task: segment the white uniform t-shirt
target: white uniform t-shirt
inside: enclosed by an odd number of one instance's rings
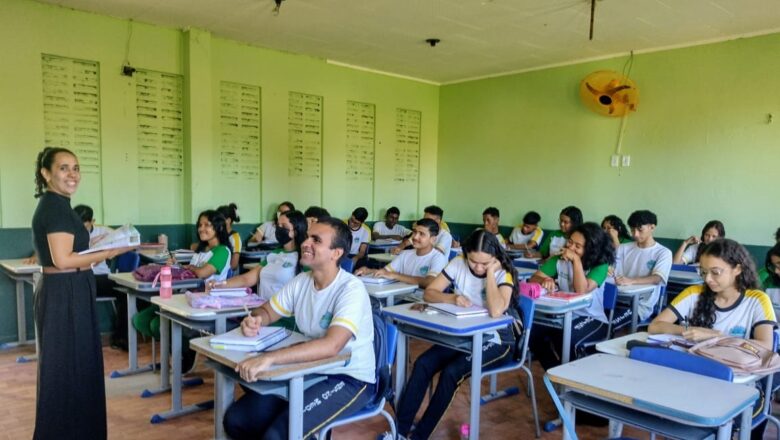
[[[393,235],[397,235],[403,237],[412,232],[406,228],[402,225],[397,223],[393,228],[388,228],[384,221],[379,221],[381,222],[376,222],[373,226],[373,232],[383,236]]]
[[[350,249],[349,255],[356,255],[359,251],[362,243],[366,243],[370,241],[370,234],[368,228],[362,226],[356,231],[350,230],[352,237],[352,241]]]
[[[214,274],[205,279],[204,281],[223,281],[227,280],[230,269],[231,252],[226,246],[220,245],[227,254],[227,259],[222,271]],[[207,251],[193,254],[189,264],[196,267],[200,268],[209,262],[214,255],[212,249]]]
[[[662,283],[656,287],[650,295],[642,295],[639,299],[639,318],[643,320],[649,317],[660,295],[661,287],[667,283],[673,260],[672,252],[667,248],[656,242],[653,246],[646,248],[639,248],[635,242],[621,244],[616,251],[615,276],[623,276],[631,278],[659,275],[662,279]]]
[[[330,326],[340,326],[351,332],[353,336],[345,346],[345,351],[351,352],[351,359],[347,365],[328,369],[323,373],[329,375],[344,374],[364,382],[375,383],[375,363],[373,343],[374,334],[372,313],[368,294],[362,282],[354,276],[341,269],[330,285],[321,290],[316,290],[311,272],[299,273],[275,295],[271,299],[270,303],[275,312],[284,317],[294,316],[297,327],[301,333],[310,338],[323,338]]]
[[[713,329],[721,332],[723,335],[748,339],[752,337],[753,330],[757,325],[766,324],[777,325],[776,318],[770,299],[765,293],[759,290],[746,290],[734,305],[722,310],[715,305],[715,321]],[[684,318],[690,319],[693,315],[695,307],[704,289],[703,284],[687,288],[671,302],[670,307],[677,317],[678,321],[682,322]]]
[[[449,259],[449,255],[451,250],[453,238],[449,231],[442,228],[439,232],[434,246],[436,250],[437,249],[443,254],[445,258]]]
[[[275,294],[281,290],[283,286],[289,282],[295,277],[298,260],[298,251],[287,252],[280,250],[276,250],[267,255],[266,259],[263,263],[263,269],[261,270],[258,282],[257,291],[261,298],[268,300]]]
[[[531,241],[535,242],[538,247],[540,245],[543,237],[543,232],[542,228],[538,227],[533,231],[529,234],[522,234],[522,224],[514,228],[510,236],[509,241],[513,244],[519,245],[520,244],[525,244]]]
[[[90,242],[96,239],[113,231],[111,228],[105,226],[95,225],[90,233]],[[107,275],[111,273],[106,261],[107,260],[103,260],[98,263],[93,263],[92,268],[94,275]]]
[[[388,271],[410,276],[418,277],[437,276],[444,268],[447,264],[447,259],[440,252],[435,249],[431,249],[427,254],[420,256],[416,255],[416,250],[411,249],[403,251],[390,262],[385,268]]]
[[[452,285],[452,289],[454,293],[467,297],[474,305],[486,307],[486,288],[487,278],[474,275],[463,256],[459,256],[450,261],[442,272]],[[512,276],[502,269],[494,273],[496,283],[498,287],[505,286],[513,286],[513,281]],[[486,342],[500,343],[498,332],[492,332],[489,337],[484,338]]]
[[[592,300],[590,305],[587,309],[574,311],[574,316],[584,316],[593,318],[604,323],[608,323],[609,321],[605,313],[603,304],[604,288],[603,283],[590,292],[592,295]],[[556,280],[560,290],[564,292],[574,292],[573,273],[572,261],[566,261],[560,258],[556,264],[557,276]],[[591,270],[585,271],[586,278]]]
[[[255,229],[263,234],[263,238],[261,243],[272,244],[278,243],[278,242],[275,236],[276,224],[272,221],[266,221],[259,226]]]
[[[700,244],[696,243],[688,246],[685,250],[682,256],[682,260],[684,264],[691,264],[695,263],[696,257]]]

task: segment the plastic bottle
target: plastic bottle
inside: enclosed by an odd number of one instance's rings
[[[167,265],[160,268],[160,297],[164,299],[168,299],[172,297],[172,274],[170,266]]]
[[[470,426],[468,423],[464,423],[460,425],[459,433],[460,431],[460,440],[468,440],[470,436]]]

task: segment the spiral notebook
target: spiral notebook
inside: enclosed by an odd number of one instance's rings
[[[261,327],[257,335],[253,337],[244,336],[240,327],[220,335],[215,336],[208,341],[212,347],[217,349],[242,351],[249,352],[262,351],[280,342],[290,336],[291,332],[283,327]]]

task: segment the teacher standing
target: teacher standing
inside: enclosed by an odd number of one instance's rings
[[[89,249],[89,233],[80,218],[71,208],[71,198],[77,190],[81,176],[77,157],[66,148],[46,148],[38,154],[35,174],[37,207],[32,220],[33,244],[43,270],[43,276],[35,291],[34,311],[39,347],[38,378],[34,440],[53,439],[105,439],[107,435],[105,390],[102,352],[96,305],[96,285],[91,265],[125,252],[131,248],[114,249],[83,255],[77,253]]]

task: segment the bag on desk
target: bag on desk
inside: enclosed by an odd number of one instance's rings
[[[737,337],[717,337],[699,343],[690,348],[689,352],[712,359],[728,366],[736,373],[749,374],[765,374],[780,371],[780,355],[762,346],[754,341]]]
[[[140,266],[133,271],[133,276],[137,281],[153,282],[161,270],[162,265],[152,263],[146,265]],[[179,267],[172,266],[171,268],[173,281],[181,280],[194,279],[198,276],[190,270]]]
[[[543,294],[543,289],[540,284],[536,283],[532,283],[521,281],[519,284],[519,292],[523,295],[532,299],[537,299]]]

